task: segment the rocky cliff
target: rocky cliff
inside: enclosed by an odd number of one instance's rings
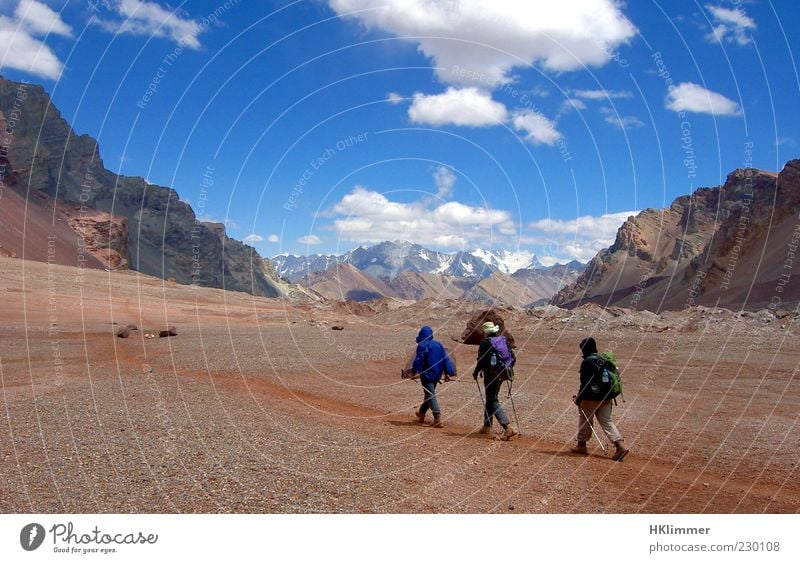
[[[0,110],[11,127],[10,139],[1,156],[7,159],[15,172],[13,182],[31,192],[39,190],[62,204],[81,204],[89,209],[104,212],[127,223],[127,241],[119,241],[119,230],[109,229],[108,248],[119,254],[120,265],[127,260],[130,267],[141,272],[182,283],[250,292],[256,295],[272,297],[289,295],[297,290],[279,279],[270,262],[264,259],[252,248],[214,231],[197,219],[191,207],[180,199],[175,189],[149,184],[141,177],[118,176],[104,167],[96,141],[87,135],[77,135],[52,104],[49,96],[41,86],[13,82],[0,77]],[[72,225],[80,232],[87,231],[90,240],[104,239],[103,235],[85,223]]]
[[[629,219],[622,225],[612,246],[599,252],[576,281],[556,294],[551,303],[571,308],[587,301],[605,305],[614,304],[651,310],[676,309],[697,305],[755,308],[783,305],[800,301],[800,290],[793,262],[800,232],[800,160],[789,161],[780,173],[751,169],[736,169],[722,186],[698,189],[691,195],[677,198],[669,208],[661,210],[648,209]]]

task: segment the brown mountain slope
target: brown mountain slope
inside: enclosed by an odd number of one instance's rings
[[[490,276],[483,279],[470,290],[464,294],[463,299],[494,305],[508,305],[516,307],[524,307],[533,303],[541,298],[538,292],[533,291],[513,277],[499,273],[494,273]]]
[[[800,298],[800,288],[791,270],[798,241],[797,214],[800,207],[800,160],[789,161],[780,174],[752,169],[739,169],[731,173],[723,186],[699,189],[690,196],[681,196],[666,210],[646,210],[625,222],[619,230],[614,245],[598,253],[575,283],[560,291],[551,301],[558,306],[572,307],[586,301],[607,305],[614,304],[651,310],[678,309],[693,305],[759,308],[772,304],[797,302]]]
[[[419,300],[428,298],[441,299],[458,299],[474,284],[474,280],[438,274],[420,273],[407,270],[400,273],[387,283],[402,299]]]
[[[104,264],[85,248],[79,249],[79,237],[69,224],[67,217],[53,210],[52,203],[44,194],[37,194],[28,199],[7,185],[0,183],[0,255],[68,266],[81,266],[89,268],[103,268]]]
[[[364,301],[386,297],[398,297],[397,293],[383,281],[363,272],[349,264],[338,264],[324,271],[313,273],[303,278],[300,283],[306,287],[328,299],[358,301]]]

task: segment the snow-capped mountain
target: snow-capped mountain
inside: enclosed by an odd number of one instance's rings
[[[272,259],[279,274],[288,281],[297,281],[309,274],[327,269],[337,263],[349,264],[374,277],[389,280],[394,279],[399,273],[407,271],[426,274],[438,274],[466,278],[484,279],[495,273],[511,274],[522,269],[536,269],[544,268],[531,252],[523,251],[489,250],[477,249],[471,252],[461,251],[454,253],[445,253],[428,249],[407,241],[386,241],[370,247],[362,246],[341,255],[312,255],[307,257],[281,254]]]
[[[489,251],[481,249],[475,249],[470,253],[474,256],[478,258],[491,267],[502,273],[508,274],[512,274],[519,270],[526,269],[539,269],[544,267],[532,252],[528,251],[513,251],[503,250]]]
[[[301,256],[286,254],[280,254],[271,259],[280,277],[294,283],[306,276],[310,274],[326,270],[339,262],[339,256],[314,254],[309,256]]]

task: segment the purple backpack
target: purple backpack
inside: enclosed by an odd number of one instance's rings
[[[516,358],[510,350],[505,336],[490,337],[490,339],[494,352],[499,360],[501,365],[496,366],[497,372],[500,376],[502,380],[509,380],[513,379],[513,372],[512,368],[516,360]]]

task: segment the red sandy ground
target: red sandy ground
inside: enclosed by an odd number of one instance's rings
[[[368,317],[354,315],[343,305],[290,304],[232,292],[179,286],[133,273],[93,272],[0,257],[0,512],[627,512],[797,512],[800,507],[798,476],[798,331],[795,324],[783,330],[733,323],[702,331],[690,329],[654,333],[637,326],[607,332],[597,326],[579,327],[508,312],[507,320],[520,346],[514,398],[523,436],[506,443],[478,434],[482,407],[470,373],[476,347],[455,346],[461,379],[439,387],[446,427],[434,429],[414,423],[413,410],[423,395],[419,384],[398,378],[420,324],[430,324],[442,340],[460,332],[471,311],[416,305]],[[631,453],[622,464],[609,460],[594,442],[588,458],[569,454],[578,418],[570,399],[577,386],[577,341],[591,331],[603,348],[613,348],[622,364],[627,401],[614,411]],[[138,331],[128,341],[113,337],[115,328],[130,323],[154,330],[175,324],[178,337],[147,340]]]

